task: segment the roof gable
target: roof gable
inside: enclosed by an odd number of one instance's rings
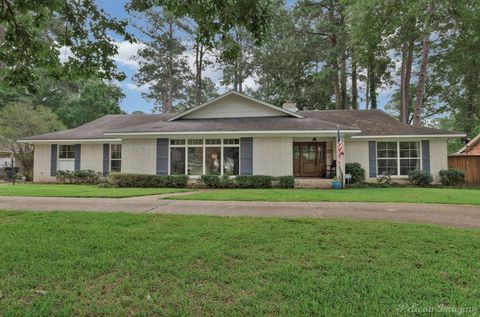
[[[169,119],[168,121],[172,121],[182,119],[203,119],[226,118],[237,118],[260,117],[292,117],[301,118],[301,116],[281,108],[245,95],[234,91],[232,91],[211,100],[201,105],[179,114]]]
[[[477,135],[477,136],[472,139],[458,151],[454,154],[460,155],[462,154],[466,155],[473,154],[477,155],[477,153],[480,154],[480,134]]]

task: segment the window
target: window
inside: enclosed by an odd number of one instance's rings
[[[170,171],[171,175],[174,175],[185,174],[185,147],[171,147],[170,152]]]
[[[196,175],[208,174],[207,175],[239,175],[240,139],[172,139],[170,142],[170,174],[173,175],[179,174]]]
[[[399,146],[400,150],[400,175],[408,175],[409,172],[413,170],[420,170],[420,142],[400,142]]]
[[[203,147],[189,147],[188,150],[188,175],[202,175],[203,173]]]
[[[377,175],[407,176],[410,171],[421,169],[420,156],[420,142],[413,142],[410,141],[406,142],[377,142]]]
[[[208,175],[220,175],[221,173],[221,147],[206,147],[205,169],[205,174]]]
[[[226,175],[238,175],[239,173],[239,147],[224,147],[223,156],[223,174]]]
[[[120,172],[121,170],[121,144],[111,144],[110,147],[110,154],[111,152],[110,159],[110,169],[111,171]]]
[[[58,158],[61,159],[74,159],[75,157],[75,146],[73,145],[59,145]]]

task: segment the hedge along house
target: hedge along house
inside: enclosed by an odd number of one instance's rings
[[[230,92],[180,114],[154,114],[108,115],[87,124],[73,129],[25,138],[19,141],[34,144],[34,182],[54,182],[56,171],[89,169],[107,174],[111,171],[130,173],[165,175],[186,174],[194,177],[206,174],[229,175],[268,175],[277,176],[294,175],[299,181],[331,178],[340,173],[336,168],[336,137],[338,128],[344,142],[345,158],[340,166],[343,171],[345,162],[359,162],[366,171],[369,182],[375,180],[377,176],[389,174],[396,179],[405,179],[410,170],[419,169],[432,173],[437,181],[439,170],[447,168],[447,139],[465,135],[443,130],[406,125],[379,110],[360,110],[290,111],[236,92]]]

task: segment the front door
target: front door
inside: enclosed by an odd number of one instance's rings
[[[326,152],[325,150],[326,146],[326,142],[294,142],[293,146],[294,164],[294,176],[301,177],[320,177],[324,176],[325,170],[325,158]]]

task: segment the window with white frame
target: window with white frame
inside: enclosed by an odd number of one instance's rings
[[[239,143],[239,139],[222,139],[217,138],[213,139],[170,139],[170,175],[177,175],[182,174],[193,175],[239,175],[239,156],[240,152]]]
[[[110,169],[111,171],[120,172],[121,170],[121,156],[122,158],[121,151],[121,144],[111,144],[110,147]]]
[[[415,170],[421,170],[421,160],[420,141],[408,141],[394,142],[390,141],[388,142],[377,142],[377,175],[407,176],[410,171]]]
[[[61,159],[74,159],[75,157],[75,146],[73,145],[59,145],[58,154],[58,158]]]

